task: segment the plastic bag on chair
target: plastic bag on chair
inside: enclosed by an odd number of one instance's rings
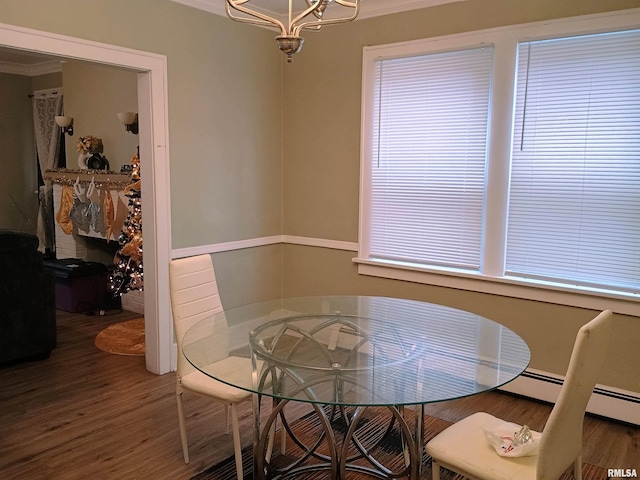
[[[538,448],[540,441],[541,433],[529,429],[526,425],[521,426],[514,423],[504,422],[484,430],[485,435],[490,445],[493,446],[498,455],[506,457],[513,457],[532,456],[537,455]]]

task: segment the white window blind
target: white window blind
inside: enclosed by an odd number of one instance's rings
[[[369,258],[477,270],[480,264],[489,103],[493,52],[491,46],[467,50],[430,54],[417,57],[378,60],[375,64],[372,148],[369,248]]]
[[[523,43],[519,47],[506,258],[506,275],[591,287],[637,292],[640,288],[640,32],[632,31]]]

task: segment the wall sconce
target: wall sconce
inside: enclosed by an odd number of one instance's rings
[[[138,114],[135,112],[121,112],[116,114],[118,118],[125,126],[126,131],[130,132],[134,134],[138,134]]]
[[[67,116],[55,116],[55,121],[58,126],[62,128],[63,134],[67,134],[72,137],[73,133],[73,117]]]

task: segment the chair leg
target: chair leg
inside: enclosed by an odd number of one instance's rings
[[[229,428],[231,420],[230,413],[229,404],[225,404],[225,421],[226,419],[225,428],[225,434],[228,434],[229,432]]]
[[[435,480],[440,480],[440,467],[438,463],[434,460],[432,460],[432,479]]]
[[[281,430],[281,454],[285,455],[286,451],[286,446],[287,432],[284,426],[284,422],[280,422],[282,423]]]
[[[273,423],[270,429],[268,438],[267,447],[266,445],[265,459],[268,461],[266,462],[270,461],[273,450],[274,440],[275,436],[277,419]]]
[[[271,457],[273,451],[273,447],[275,440],[275,436],[278,431],[278,424],[283,422],[279,422],[277,417],[272,424],[270,429],[269,434],[266,453],[265,458],[269,461]],[[283,456],[286,452],[286,430],[283,423],[280,429],[281,437],[281,453]]]
[[[582,460],[581,456],[578,456],[574,463],[573,468],[573,470],[574,480],[582,480]]]
[[[182,391],[178,383],[176,390],[176,398],[178,414],[180,436],[182,445],[184,461],[187,465],[189,462],[189,458],[187,436],[182,403]]]
[[[230,406],[231,410],[231,421],[232,425],[233,439],[235,455],[236,468],[237,476],[238,480],[242,480],[243,478],[242,456],[240,436],[238,416],[237,415],[236,404],[232,403]]]

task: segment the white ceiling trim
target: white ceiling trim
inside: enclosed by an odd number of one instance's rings
[[[50,61],[29,65],[0,61],[0,73],[12,74],[32,77],[47,74],[61,72],[62,70],[62,65],[60,61]]]
[[[396,0],[392,1],[386,0],[364,0],[361,5],[358,19],[362,19],[406,11],[420,9],[450,3],[462,2],[467,0]],[[226,16],[225,0],[172,0],[173,2],[178,3],[202,10],[219,15]],[[276,12],[269,12],[276,15]]]
[[[361,10],[358,18],[362,19],[391,14],[401,12],[431,7],[451,3],[457,3],[467,0],[397,0],[392,2],[387,0],[368,0],[362,3]]]

